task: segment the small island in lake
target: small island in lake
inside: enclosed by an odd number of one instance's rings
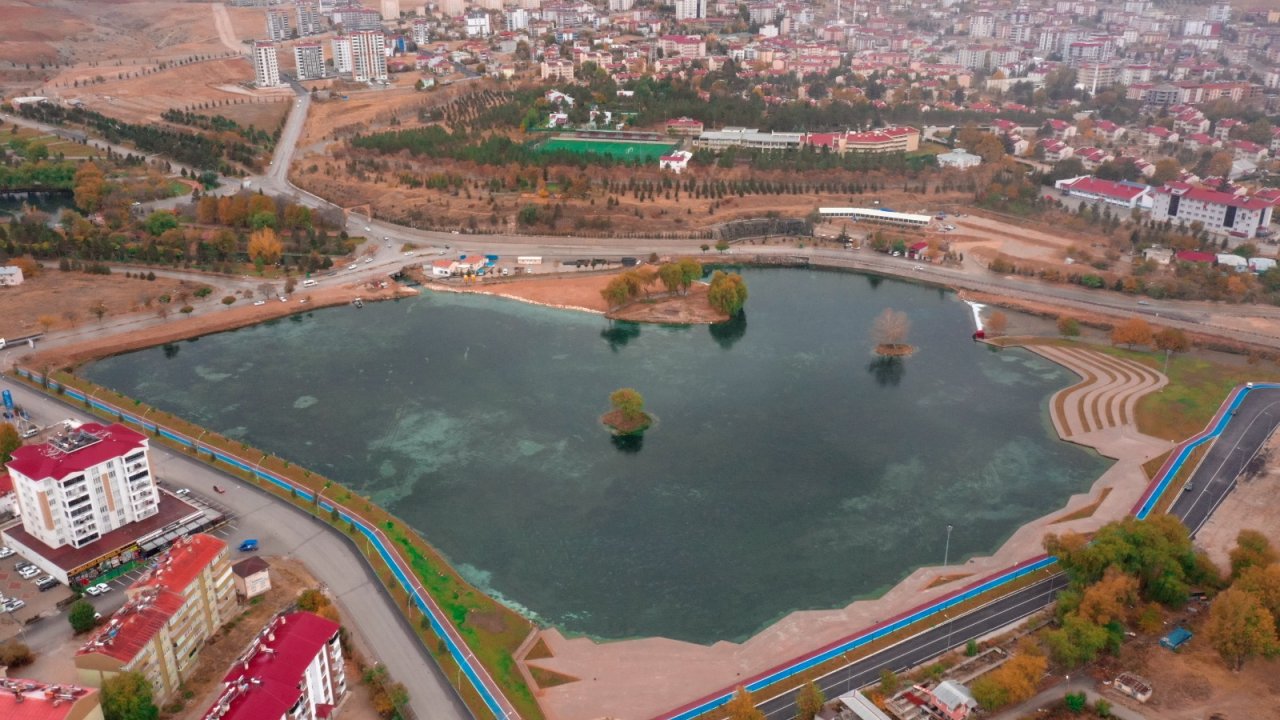
[[[611,410],[600,419],[615,435],[622,436],[637,435],[642,433],[652,425],[652,417],[644,411],[644,401],[642,395],[637,391],[631,388],[622,388],[611,393],[610,398]]]

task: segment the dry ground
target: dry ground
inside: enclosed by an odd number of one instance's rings
[[[57,321],[49,328],[55,330],[98,323],[88,308],[100,300],[109,308],[106,317],[111,318],[130,313],[143,312],[147,301],[151,299],[153,308],[158,306],[154,301],[163,294],[176,295],[179,291],[193,292],[201,286],[194,283],[159,277],[154,281],[127,279],[121,273],[105,276],[46,269],[34,278],[29,278],[17,288],[0,288],[0,305],[5,309],[0,315],[0,337],[14,337],[44,331],[37,319],[46,315]]]
[[[1229,569],[1228,555],[1241,529],[1253,529],[1262,532],[1270,541],[1273,547],[1280,548],[1280,510],[1274,502],[1280,491],[1280,433],[1274,435],[1264,449],[1270,458],[1264,471],[1252,479],[1246,480],[1242,478],[1237,487],[1223,502],[1196,536],[1196,545],[1207,552],[1216,565],[1224,571]]]

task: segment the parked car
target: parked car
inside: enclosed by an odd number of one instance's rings
[[[39,585],[44,583],[50,580],[54,580],[53,576],[45,574],[47,575],[42,575],[34,579],[33,582],[34,584]]]
[[[6,558],[11,556],[14,554],[14,550],[6,546],[2,546],[4,547],[0,547],[0,559]]]
[[[51,575],[46,575],[36,580],[35,583],[40,591],[44,591],[52,589],[58,586],[59,582]]]
[[[259,547],[259,541],[256,539],[246,539],[240,543],[238,549],[243,552],[256,551]]]
[[[107,583],[99,583],[85,588],[85,594],[96,597],[110,592],[111,588]]]
[[[253,303],[254,306],[261,306],[266,305],[266,301],[264,300],[258,300]]]
[[[13,612],[25,606],[25,602],[23,600],[14,598],[4,602],[2,607],[5,612]]]
[[[33,566],[29,566],[17,572],[22,579],[31,579],[40,574],[39,568]]]
[[[187,488],[180,488],[175,491],[175,495],[180,496],[187,496],[191,491]]]

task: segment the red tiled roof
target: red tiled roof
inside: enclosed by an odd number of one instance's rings
[[[87,643],[77,651],[76,655],[99,654],[113,658],[126,664],[137,655],[168,622],[171,617],[184,605],[184,597],[171,592],[150,592],[136,596],[114,614],[109,622]]]
[[[1188,199],[1204,203],[1224,205],[1249,210],[1261,210],[1269,207],[1272,203],[1266,200],[1255,197],[1234,195],[1229,193],[1189,185],[1185,183],[1173,182],[1156,191],[1168,194],[1176,194]]]
[[[263,646],[271,648],[271,652],[257,651],[246,661],[235,665],[224,678],[224,685],[230,687],[243,682],[246,689],[234,697],[227,712],[221,716],[221,720],[255,720],[280,717],[286,713],[300,697],[298,686],[308,666],[340,629],[339,624],[308,612],[296,612],[281,617],[272,623],[271,630],[274,640],[260,635]]]
[[[1216,263],[1217,259],[1216,255],[1212,253],[1196,251],[1184,250],[1176,253],[1175,257],[1181,261],[1199,263],[1206,263],[1211,264]]]
[[[228,547],[225,541],[208,534],[198,533],[179,540],[164,554],[158,558],[156,568],[135,583],[130,589],[139,590],[150,587],[171,591],[180,594]]]
[[[105,427],[97,423],[86,423],[79,428],[79,432],[97,436],[97,442],[68,453],[59,450],[49,443],[24,446],[14,451],[8,467],[24,475],[38,480],[48,478],[60,479],[128,453],[144,444],[146,437],[118,423]]]
[[[5,682],[6,686],[0,689],[0,718],[7,720],[64,720],[74,712],[77,717],[82,717],[87,705],[97,706],[97,701],[92,699],[97,689],[66,685],[55,685],[9,677]],[[71,700],[60,699],[59,695],[71,695]]]
[[[7,472],[0,468],[0,496],[2,496],[10,493],[14,490],[12,479],[8,472]]]
[[[1128,202],[1144,193],[1146,189],[1123,183],[1100,179],[1086,176],[1078,179],[1074,182],[1063,186],[1072,191],[1086,193],[1123,200]]]

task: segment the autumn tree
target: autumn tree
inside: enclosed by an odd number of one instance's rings
[[[1232,587],[1219,594],[1211,606],[1205,630],[1211,644],[1232,670],[1240,670],[1247,659],[1254,656],[1275,651],[1277,644],[1275,620],[1257,596],[1244,590]]]
[[[766,716],[756,708],[749,694],[743,686],[738,686],[733,698],[725,707],[729,720],[766,720]]]
[[[658,277],[664,287],[668,293],[675,293],[679,291],[682,285],[683,273],[678,262],[663,264],[658,269]]]
[[[905,348],[907,337],[910,331],[911,323],[906,313],[887,308],[876,318],[873,324],[872,333],[873,341],[877,343],[877,352],[884,354],[890,354],[901,348]]]
[[[16,428],[12,423],[4,422],[0,422],[0,467],[11,460],[13,451],[22,446],[22,441],[19,433]]]
[[[248,255],[256,264],[267,265],[273,265],[279,261],[283,253],[283,246],[274,230],[267,228],[262,228],[251,233],[248,245]]]
[[[1234,154],[1230,151],[1222,151],[1216,153],[1211,157],[1206,166],[1206,175],[1214,177],[1225,178],[1229,176],[1234,162]]]
[[[43,332],[48,332],[50,328],[57,324],[58,320],[55,316],[47,314],[43,314],[38,316],[37,317],[37,322],[41,327]]]
[[[1075,337],[1080,335],[1080,325],[1078,320],[1071,316],[1063,315],[1058,317],[1057,322],[1057,327],[1059,334],[1065,337]]]
[[[101,687],[101,701],[104,720],[157,720],[160,711],[154,704],[151,684],[143,674],[137,671],[121,673],[104,680]]]
[[[637,422],[645,418],[643,396],[637,391],[631,388],[621,388],[610,394],[610,403],[613,409],[629,422]]]
[[[1182,169],[1180,164],[1176,159],[1170,158],[1164,158],[1159,160],[1155,163],[1153,175],[1151,177],[1152,184],[1156,186],[1161,186],[1168,182],[1179,179]]]
[[[93,213],[101,209],[103,199],[106,193],[107,185],[101,169],[91,161],[86,161],[81,164],[74,177],[73,184],[73,192],[75,205],[86,213]]]
[[[1111,341],[1113,345],[1126,345],[1131,349],[1137,345],[1148,345],[1152,342],[1153,334],[1151,327],[1144,319],[1135,317],[1127,320],[1114,327],[1111,334]]]
[[[1236,545],[1229,553],[1232,577],[1237,578],[1250,568],[1255,567],[1261,568],[1276,563],[1278,558],[1267,537],[1257,530],[1249,529],[1242,529],[1237,536]]]
[[[627,273],[614,277],[600,292],[610,309],[615,309],[624,305],[639,295],[643,284],[633,275]]]
[[[1166,353],[1177,353],[1186,352],[1190,347],[1190,342],[1182,330],[1175,328],[1163,328],[1153,333],[1152,339],[1156,348]]]
[[[1001,336],[1006,332],[1008,324],[1008,319],[1006,314],[1001,311],[994,311],[987,319],[985,323],[985,329],[990,336]]]
[[[88,311],[97,318],[97,320],[101,323],[104,317],[108,313],[108,309],[104,301],[99,300],[89,306]]]
[[[748,295],[747,287],[741,275],[716,271],[712,277],[708,294],[708,300],[713,308],[730,316],[735,316],[741,311]]]
[[[1086,588],[1076,610],[1082,617],[1098,625],[1104,626],[1112,622],[1125,622],[1130,615],[1131,609],[1138,600],[1139,590],[1137,579],[1120,571],[1118,567],[1108,567],[1102,579]]]
[[[1047,659],[1024,646],[1023,650],[998,668],[977,678],[970,686],[975,699],[984,709],[993,710],[1028,699],[1035,694],[1040,680],[1048,668]]]
[[[812,679],[800,688],[796,695],[795,701],[797,709],[797,720],[813,720],[821,710],[826,700],[825,695]]]
[[[196,206],[196,219],[199,224],[215,224],[218,220],[219,198],[205,194],[198,202]]]

